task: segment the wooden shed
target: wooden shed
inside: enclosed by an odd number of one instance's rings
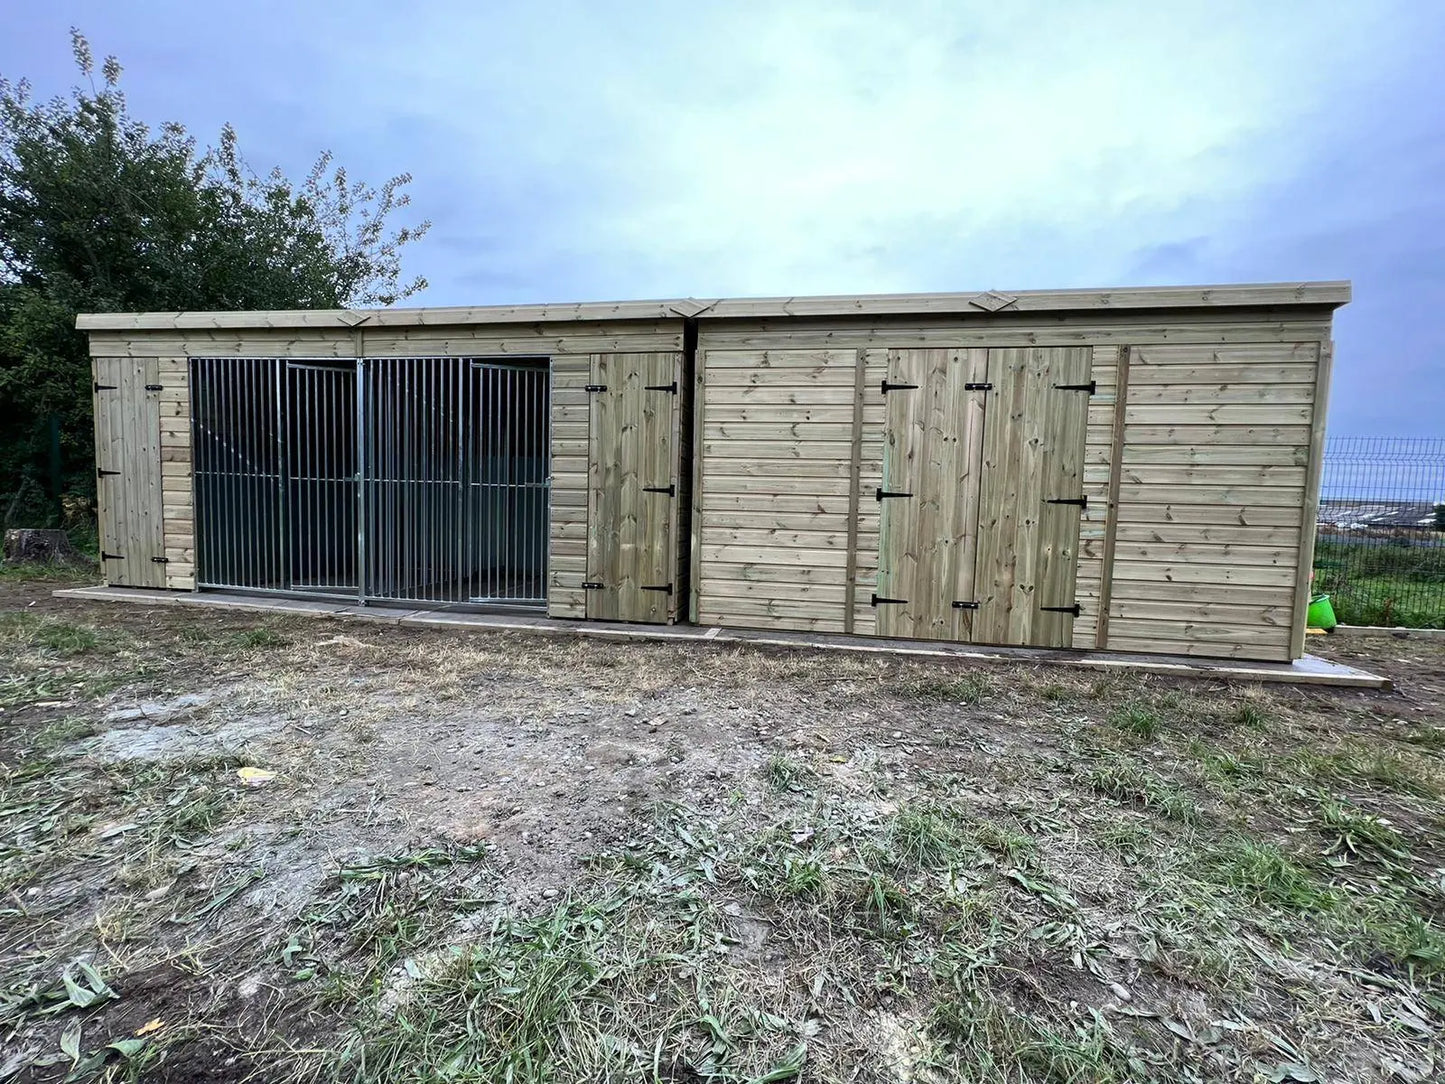
[[[104,574],[111,585],[282,593],[432,607],[529,607],[562,618],[713,625],[1281,661],[1302,655],[1335,308],[1349,300],[1348,282],[1297,284],[342,311],[82,315],[94,360],[98,482]]]

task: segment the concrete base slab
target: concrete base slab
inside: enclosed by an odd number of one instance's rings
[[[1377,638],[1390,637],[1400,639],[1412,639],[1445,641],[1445,628],[1420,628],[1402,627],[1337,625],[1328,635],[1349,638]]]
[[[823,650],[1004,663],[1011,662],[1044,663],[1096,670],[1117,670],[1236,682],[1271,682],[1389,690],[1390,679],[1309,655],[1292,663],[1277,663],[1181,658],[1169,656],[1014,647],[988,647],[927,641],[874,639],[816,634],[681,625],[663,626],[553,619],[545,616],[418,609],[224,593],[194,593],[100,586],[57,590],[54,597],[93,601],[113,601],[155,606],[196,606],[300,616],[316,616],[463,632],[521,632],[548,635],[574,635],[617,640],[676,641],[747,644],[777,648]]]

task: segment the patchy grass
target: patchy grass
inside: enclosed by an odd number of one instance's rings
[[[1441,802],[1440,707],[1429,697],[1177,685],[1125,674],[946,669],[908,660],[493,636],[453,637],[378,626],[28,604],[0,615],[0,1045],[32,1080],[249,1079],[303,1082],[606,1080],[756,1082],[1128,1081],[1358,1079],[1387,1064],[1429,1080],[1445,1021],[1445,802]],[[1445,651],[1418,680],[1438,687]]]
[[[1089,786],[1097,792],[1125,803],[1134,804],[1186,825],[1198,824],[1202,818],[1198,805],[1185,789],[1151,772],[1137,759],[1123,755],[1101,755],[1088,770],[1085,777]]]
[[[1138,703],[1131,703],[1112,713],[1108,720],[1110,725],[1132,736],[1145,741],[1153,739],[1158,733],[1162,724],[1159,714],[1150,706]]]

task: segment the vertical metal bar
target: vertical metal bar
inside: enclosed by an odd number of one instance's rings
[[[358,357],[355,363],[354,381],[356,414],[354,422],[356,434],[355,469],[352,493],[355,501],[355,522],[356,586],[358,605],[365,605],[367,600],[368,577],[368,559],[367,536],[369,523],[367,465],[369,448],[366,421],[366,376],[368,369],[365,359]]]

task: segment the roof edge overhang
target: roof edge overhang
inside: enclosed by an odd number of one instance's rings
[[[695,299],[494,306],[327,310],[137,313],[80,313],[75,324],[82,331],[278,329],[327,329],[636,320],[899,316],[983,316],[1007,313],[1059,313],[1183,309],[1264,308],[1303,306],[1336,308],[1351,301],[1351,282],[1341,281],[1093,289],[777,297],[769,298]]]

